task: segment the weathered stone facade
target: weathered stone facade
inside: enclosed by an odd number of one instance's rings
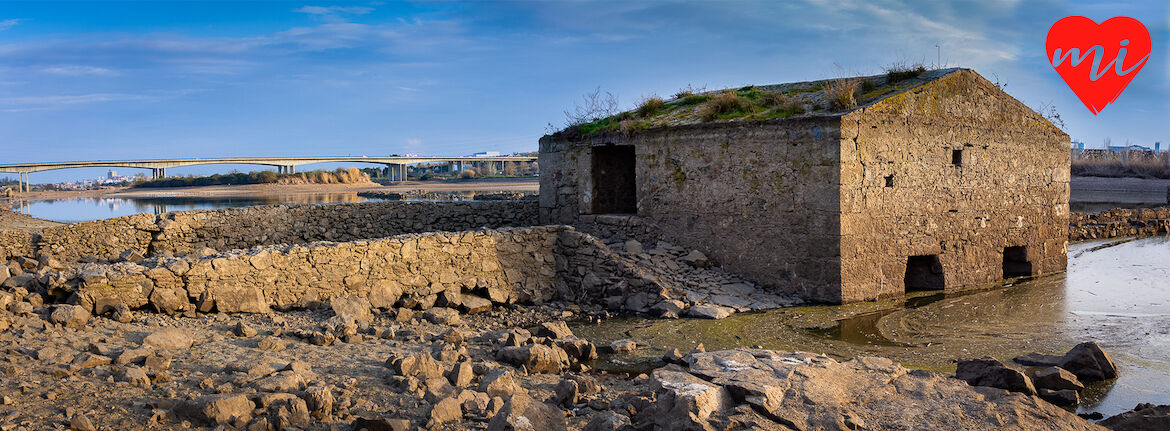
[[[307,204],[260,206],[241,208],[174,212],[158,215],[141,214],[46,228],[38,232],[10,231],[0,232],[0,248],[7,257],[21,256],[33,258],[44,255],[52,256],[64,262],[84,260],[113,261],[128,249],[145,256],[163,253],[185,254],[207,247],[219,251],[278,244],[298,244],[316,241],[349,241],[431,231],[460,231],[483,228],[530,226],[537,224],[537,204],[529,201],[479,201],[473,202],[383,202],[324,205]]]
[[[1164,235],[1170,233],[1170,208],[1159,208],[1155,209],[1116,209],[1094,214],[1087,214],[1073,213],[1070,217],[1070,230],[1069,237],[1071,241],[1114,238],[1119,237]]]
[[[150,305],[162,312],[172,313],[185,311],[264,312],[272,308],[309,307],[341,296],[359,298],[376,308],[402,307],[420,309],[468,306],[473,295],[475,303],[541,303],[552,299],[596,301],[611,296],[643,294],[653,303],[663,300],[658,295],[676,290],[650,276],[594,238],[564,226],[398,235],[382,239],[257,247],[205,256],[157,257],[137,263],[89,264],[72,269],[62,277],[63,282],[50,289],[54,296],[67,297],[96,314],[109,313],[120,303],[132,309]]]
[[[844,113],[808,115],[775,120],[718,122],[652,128],[634,132],[560,133],[540,141],[541,223],[571,224],[590,230],[609,213],[636,213],[638,231],[654,231],[671,242],[701,250],[724,268],[765,286],[828,303],[853,302],[901,294],[908,288],[947,289],[996,281],[1008,274],[1042,274],[1064,270],[1067,245],[1069,161],[1068,136],[972,70],[949,70],[862,107]]]

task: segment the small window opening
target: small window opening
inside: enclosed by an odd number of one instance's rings
[[[942,266],[937,255],[921,255],[919,256],[911,256],[907,259],[906,270],[904,278],[905,287],[905,291],[930,290],[941,290],[945,288],[945,277]]]
[[[894,175],[889,175],[884,177],[885,183],[885,187],[893,187],[894,185]]]
[[[636,189],[636,158],[634,146],[628,145],[610,145],[593,147],[592,156],[592,173],[594,189],[592,205],[592,214],[636,214],[637,210]]]
[[[961,167],[963,162],[963,149],[956,149],[952,151],[952,163],[954,166]]]
[[[1024,246],[1012,246],[1004,248],[1003,253],[1003,276],[1005,279],[1010,278],[1028,276],[1033,275],[1032,264],[1027,258],[1027,248]]]

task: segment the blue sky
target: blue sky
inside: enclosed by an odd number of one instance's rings
[[[1102,141],[1170,144],[1170,8],[1168,2],[924,1],[809,0],[785,2],[377,2],[0,2],[0,161],[7,163],[101,159],[236,156],[425,154],[462,155],[485,150],[532,151],[550,123],[559,128],[581,95],[598,87],[616,94],[626,108],[647,94],[669,95],[688,85],[710,89],[826,78],[856,73],[873,74],[895,61],[934,63],[939,43],[943,65],[973,68],[1031,107],[1055,104],[1073,137],[1098,147]],[[1067,15],[1084,15],[1098,21],[1120,15],[1135,17],[1150,28],[1154,49],[1149,62],[1115,103],[1093,117],[1045,61],[1044,38],[1051,23]],[[70,170],[32,174],[34,183],[100,176],[105,170]],[[175,169],[171,174],[260,169],[243,166]]]

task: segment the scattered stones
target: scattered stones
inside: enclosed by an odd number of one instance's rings
[[[359,417],[352,422],[351,426],[354,431],[406,431],[410,430],[410,421],[405,419],[390,419],[386,418],[370,419]]]
[[[1117,370],[1116,366],[1108,354],[1095,343],[1091,342],[1086,342],[1077,345],[1062,357],[1061,361],[1057,365],[1061,368],[1067,370],[1083,380],[1088,381],[1111,379],[1117,377]]]
[[[617,431],[629,428],[631,426],[629,417],[612,411],[603,411],[596,413],[583,429],[583,431]]]
[[[459,323],[460,319],[458,311],[451,308],[437,307],[435,308],[430,308],[423,313],[423,318],[429,322],[439,325],[453,325]]]
[[[265,336],[258,340],[257,347],[259,350],[270,351],[280,351],[286,349],[286,342],[281,338],[273,336]]]
[[[151,381],[145,370],[136,366],[126,366],[121,371],[118,377],[119,381],[127,382],[134,386],[143,387],[151,387]]]

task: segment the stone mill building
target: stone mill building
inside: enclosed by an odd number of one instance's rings
[[[992,283],[1007,278],[1064,271],[1066,264],[1069,188],[1069,137],[1041,116],[971,69],[924,70],[918,69],[867,77],[679,94],[667,100],[651,100],[636,110],[567,129],[540,139],[541,223],[566,224],[604,236],[606,231],[663,240],[704,252],[715,264],[766,287],[818,301],[846,303],[899,295],[912,290],[941,290]]]

